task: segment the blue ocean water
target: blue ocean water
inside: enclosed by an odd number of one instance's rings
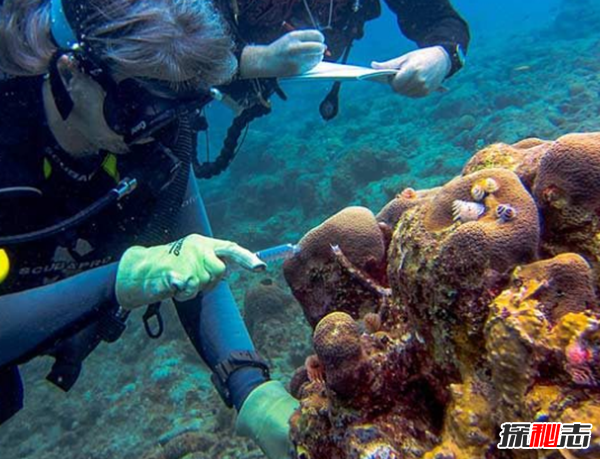
[[[475,49],[488,46],[495,40],[504,40],[510,35],[530,32],[552,22],[557,13],[560,0],[534,0],[526,2],[511,0],[500,2],[479,2],[471,0],[456,0],[452,3],[469,24],[473,39],[472,44]],[[396,17],[385,7],[384,12],[379,20],[370,22],[367,26],[366,39],[357,44],[355,52],[360,58],[364,57],[366,62],[373,58],[378,59],[384,59],[389,52],[414,49],[414,44],[397,33]]]
[[[466,69],[446,83],[448,91],[417,100],[398,97],[385,86],[372,83],[343,84],[340,115],[330,123],[320,119],[317,108],[330,85],[284,84],[289,101],[274,100],[273,114],[252,124],[238,157],[225,174],[200,184],[217,238],[232,239],[254,250],[297,241],[305,232],[347,205],[364,205],[376,211],[405,187],[426,188],[440,185],[458,173],[466,160],[481,146],[498,141],[513,142],[526,137],[555,138],[567,132],[599,130],[600,38],[587,23],[576,20],[585,6],[587,18],[600,18],[600,2],[571,0],[489,1],[457,0],[453,2],[471,25],[472,41]],[[51,361],[35,361],[25,367],[27,405],[24,411],[0,429],[0,458],[93,459],[165,458],[160,449],[181,432],[193,432],[203,443],[203,450],[191,453],[188,458],[262,458],[261,453],[249,442],[232,435],[233,414],[224,407],[212,387],[209,374],[186,339],[174,313],[165,307],[166,333],[158,342],[147,339],[136,314],[123,338],[114,345],[103,345],[87,359],[81,379],[69,394],[64,394],[43,381]],[[247,317],[257,346],[274,367],[274,376],[286,382],[310,351],[309,333],[298,305],[290,300],[283,314],[260,313],[260,308],[251,310],[258,316]],[[383,17],[367,25],[366,38],[356,44],[349,61],[363,65],[393,57],[415,48],[400,35],[394,17],[385,7]],[[246,293],[267,277],[287,292],[277,265],[264,276],[251,276],[238,272],[231,274],[232,286],[241,308],[250,308]],[[211,155],[217,151],[230,117],[222,108],[211,108]]]

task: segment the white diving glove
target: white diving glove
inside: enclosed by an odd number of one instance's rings
[[[239,69],[241,78],[265,78],[293,76],[303,73],[313,68],[322,61],[326,48],[323,35],[319,30],[298,30],[289,32],[275,41],[268,45],[250,45],[245,47],[242,52]]]
[[[394,91],[400,94],[414,98],[423,97],[441,87],[442,83],[449,73],[452,67],[451,58],[442,46],[434,46],[413,51],[399,57],[383,62],[372,62],[371,66],[375,69],[398,69],[397,73],[393,78],[390,83]]]
[[[263,269],[267,266],[253,253],[232,242],[192,234],[170,244],[148,248],[137,246],[129,248],[122,257],[118,267],[116,283],[116,299],[123,308],[128,309],[150,304],[171,298],[181,301],[191,300],[200,292],[214,287],[222,278],[227,270],[224,262],[237,264],[246,269],[255,271]]]

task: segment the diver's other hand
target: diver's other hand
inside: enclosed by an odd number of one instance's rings
[[[193,234],[169,244],[147,248],[139,246],[130,247],[124,254],[119,263],[116,282],[116,296],[119,303],[124,309],[131,309],[171,298],[181,301],[191,300],[200,292],[214,287],[224,276],[226,269],[225,262],[237,264],[249,270],[263,269],[266,265],[253,253],[232,242]]]
[[[269,45],[249,45],[243,49],[240,61],[240,77],[245,78],[263,78],[291,76],[303,73],[313,68],[322,61],[326,48],[323,35],[319,30],[297,30],[289,32]]]
[[[241,408],[236,423],[236,433],[254,440],[269,459],[288,459],[291,455],[293,448],[289,435],[290,427],[290,418],[300,403],[288,393],[279,381],[268,381],[255,388],[248,396]]]
[[[451,60],[447,52],[440,46],[434,46],[413,51],[394,59],[382,63],[376,62],[372,62],[373,69],[397,69],[398,71],[392,80],[391,85],[395,92],[414,98],[423,97],[438,89],[451,70]]]

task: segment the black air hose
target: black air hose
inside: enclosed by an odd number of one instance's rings
[[[222,149],[218,157],[214,161],[201,163],[198,160],[196,155],[193,155],[193,168],[195,176],[199,179],[207,179],[219,175],[228,167],[235,157],[238,151],[238,145],[239,139],[246,127],[254,120],[270,113],[271,107],[258,103],[246,109],[239,115],[234,120],[227,132]]]

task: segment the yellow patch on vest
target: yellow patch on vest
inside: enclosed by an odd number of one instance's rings
[[[103,169],[109,176],[115,180],[115,182],[120,182],[120,175],[117,166],[117,159],[116,155],[112,154],[108,154],[104,160],[102,164]]]
[[[52,166],[50,162],[47,158],[44,158],[43,164],[43,168],[44,178],[47,179],[49,178],[52,172]]]
[[[10,268],[10,264],[9,259],[5,251],[6,250],[0,249],[0,283],[4,281],[8,275]]]

